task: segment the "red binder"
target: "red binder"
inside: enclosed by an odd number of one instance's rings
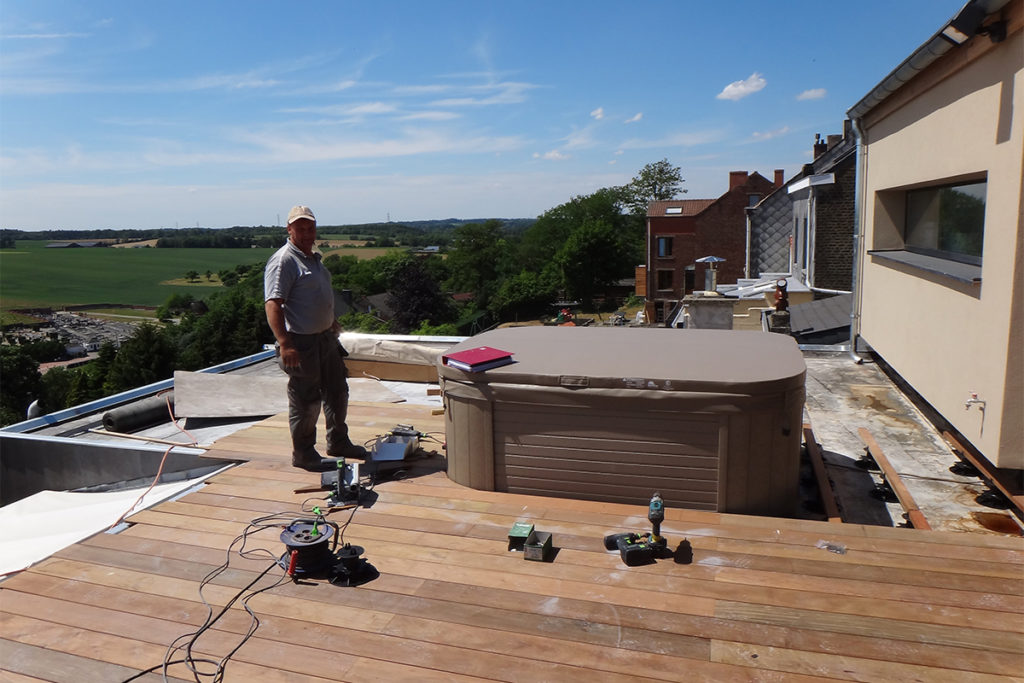
[[[506,351],[486,346],[481,346],[441,356],[446,365],[470,372],[477,372],[508,364],[513,362],[511,352]]]

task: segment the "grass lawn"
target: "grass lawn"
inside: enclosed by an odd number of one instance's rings
[[[240,265],[263,265],[274,249],[186,249],[46,248],[46,240],[20,240],[14,249],[0,250],[0,310],[24,308],[106,303],[151,306],[160,306],[174,293],[190,293],[201,299],[219,285],[215,274],[213,282],[206,281],[205,274]],[[328,253],[351,254],[361,259],[370,259],[395,249],[334,248]],[[195,271],[201,276],[194,283],[186,282],[185,273]]]

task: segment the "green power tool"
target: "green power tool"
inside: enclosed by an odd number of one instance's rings
[[[623,562],[628,566],[634,566],[648,564],[654,561],[655,557],[662,556],[667,549],[667,541],[660,533],[660,526],[664,519],[664,502],[659,492],[655,492],[652,497],[649,504],[648,518],[652,525],[652,531],[644,534],[628,533],[612,534],[604,537],[604,545],[607,550],[613,550],[618,549]]]

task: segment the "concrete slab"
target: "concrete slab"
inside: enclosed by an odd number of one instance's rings
[[[992,532],[993,526],[1019,530],[1019,525],[1009,513],[979,504],[974,499],[988,488],[979,477],[957,475],[949,469],[958,461],[935,427],[877,365],[870,362],[858,365],[845,353],[809,353],[804,354],[808,369],[805,413],[822,448],[823,456],[845,522],[892,526],[905,525],[904,511],[899,503],[880,500],[872,493],[882,480],[877,469],[865,469],[860,461],[866,450],[857,430],[864,427],[870,432],[909,490],[933,529],[979,532]]]

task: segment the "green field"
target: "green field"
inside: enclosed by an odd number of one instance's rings
[[[174,293],[188,293],[202,299],[214,290],[205,280],[205,274],[244,264],[264,264],[274,249],[199,249],[47,248],[44,240],[17,241],[15,249],[0,250],[0,310],[105,303],[150,306],[160,306]],[[391,248],[335,248],[328,253],[351,254],[363,259],[370,259],[395,249]],[[196,284],[178,284],[191,269],[201,275]],[[169,281],[180,281],[175,284],[161,284]]]

